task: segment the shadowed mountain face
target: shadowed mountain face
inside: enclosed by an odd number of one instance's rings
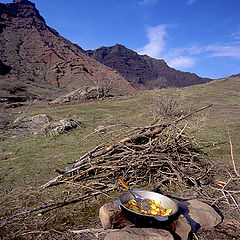
[[[117,44],[111,47],[101,47],[95,50],[90,50],[86,51],[87,54],[107,66],[115,69],[137,89],[149,89],[167,87],[182,87],[205,83],[212,80],[207,78],[202,78],[192,73],[186,72],[182,72],[169,67],[164,60],[160,59],[155,59],[150,57],[146,55],[140,55],[133,51],[121,45]]]
[[[59,35],[57,31],[47,26],[43,18],[35,7],[35,4],[27,0],[17,0],[12,3],[6,4],[0,4],[0,95],[4,96],[14,94],[26,95],[26,97],[41,98],[45,98],[50,99],[77,88],[84,86],[94,85],[111,87],[116,91],[131,91],[134,89],[129,82],[124,79],[116,70],[109,68],[86,55],[80,47],[72,43]],[[17,93],[11,90],[17,88],[22,90]]]

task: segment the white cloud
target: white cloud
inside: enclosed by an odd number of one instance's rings
[[[178,57],[177,57],[166,59],[169,66],[177,69],[186,69],[190,68],[194,66],[196,62],[196,58],[184,56],[180,56]]]
[[[188,69],[192,67],[196,64],[197,60],[195,56],[193,55],[197,55],[201,50],[197,47],[191,47],[189,48],[176,48],[168,49],[168,50],[163,56],[164,60],[165,59],[169,66],[174,68],[181,69]]]
[[[164,39],[167,34],[166,29],[167,25],[163,24],[161,24],[155,27],[149,27],[147,30],[147,37],[149,41],[145,46],[139,49],[137,49],[137,52],[140,54],[146,54],[150,56],[155,58],[159,58],[160,56],[160,55],[164,49],[166,44],[165,39]]]
[[[198,0],[187,0],[186,3],[187,5],[191,5],[197,1]]]
[[[240,59],[240,41],[234,41],[236,42],[231,42],[224,44],[211,44],[200,47],[198,46],[194,46],[183,48],[176,48],[171,51],[172,53],[168,55],[170,56],[169,57],[180,55],[191,56],[199,56],[203,53],[205,57],[229,57],[236,58]]]
[[[209,52],[211,57],[231,57],[240,59],[240,46],[224,45],[209,45],[204,48],[206,52]]]
[[[196,63],[196,59],[195,58],[190,56],[190,55],[194,55],[195,53],[200,51],[200,49],[196,47],[186,48],[176,48],[167,50],[166,47],[166,39],[167,33],[166,29],[168,25],[166,24],[161,24],[159,25],[154,27],[150,27],[147,29],[147,33],[148,43],[143,47],[136,50],[139,54],[146,54],[151,57],[156,58],[162,58],[166,60],[170,67],[185,69],[192,67]]]
[[[157,3],[159,1],[157,0],[141,0],[143,1],[139,2],[139,5],[150,5],[151,6]]]

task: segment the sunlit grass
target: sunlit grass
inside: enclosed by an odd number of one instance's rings
[[[55,121],[64,118],[72,118],[82,123],[80,127],[62,135],[49,137],[40,133],[36,134],[31,133],[20,135],[16,132],[12,135],[0,134],[1,145],[0,152],[1,167],[0,172],[0,185],[3,215],[10,215],[23,209],[39,206],[45,202],[53,202],[67,197],[71,187],[56,187],[52,189],[41,190],[40,186],[57,175],[54,169],[65,169],[69,163],[77,159],[87,152],[105,141],[110,141],[111,137],[99,134],[91,134],[98,125],[107,126],[117,124],[126,124],[133,127],[140,126],[146,126],[152,122],[153,116],[149,107],[154,96],[164,94],[168,91],[172,93],[177,92],[181,96],[183,103],[182,109],[184,114],[194,111],[211,103],[214,105],[207,110],[192,117],[189,123],[189,130],[202,145],[205,152],[211,155],[214,160],[224,164],[231,163],[229,143],[224,120],[229,128],[232,140],[236,162],[239,167],[240,161],[239,135],[240,131],[240,80],[231,79],[227,81],[216,81],[201,85],[178,89],[172,89],[145,91],[132,96],[126,96],[98,101],[85,102],[55,106],[47,105],[22,107],[14,110],[17,117],[33,115],[44,113],[52,116]],[[77,226],[76,220],[86,225],[90,222],[96,222],[95,218],[99,206],[104,200],[92,203],[95,209],[88,210],[87,206],[79,204],[56,210],[55,214],[56,222],[52,220],[45,228],[54,227],[58,224],[63,224],[69,220],[69,227]],[[16,223],[13,229],[19,229],[20,223]],[[201,127],[198,131],[193,131],[194,123],[196,128]],[[78,211],[85,212],[81,216]],[[195,122],[200,122],[198,126]]]

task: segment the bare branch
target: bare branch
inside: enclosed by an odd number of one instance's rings
[[[229,139],[230,149],[231,153],[231,157],[234,170],[235,174],[239,177],[240,177],[240,175],[237,170],[233,154],[233,149],[230,133],[228,127],[226,123],[226,121],[224,121],[225,123],[226,128]]]

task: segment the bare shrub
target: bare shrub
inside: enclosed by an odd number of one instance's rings
[[[153,115],[154,118],[159,117],[167,117],[178,116],[182,114],[183,113],[182,106],[182,98],[178,92],[176,93],[168,93],[165,91],[160,95],[156,95],[151,99],[150,106],[150,111]]]
[[[201,113],[196,115],[194,119],[188,121],[188,130],[189,128],[191,133],[192,131],[192,133],[198,131],[204,127],[206,126],[206,122],[208,118],[208,112],[206,113]]]

